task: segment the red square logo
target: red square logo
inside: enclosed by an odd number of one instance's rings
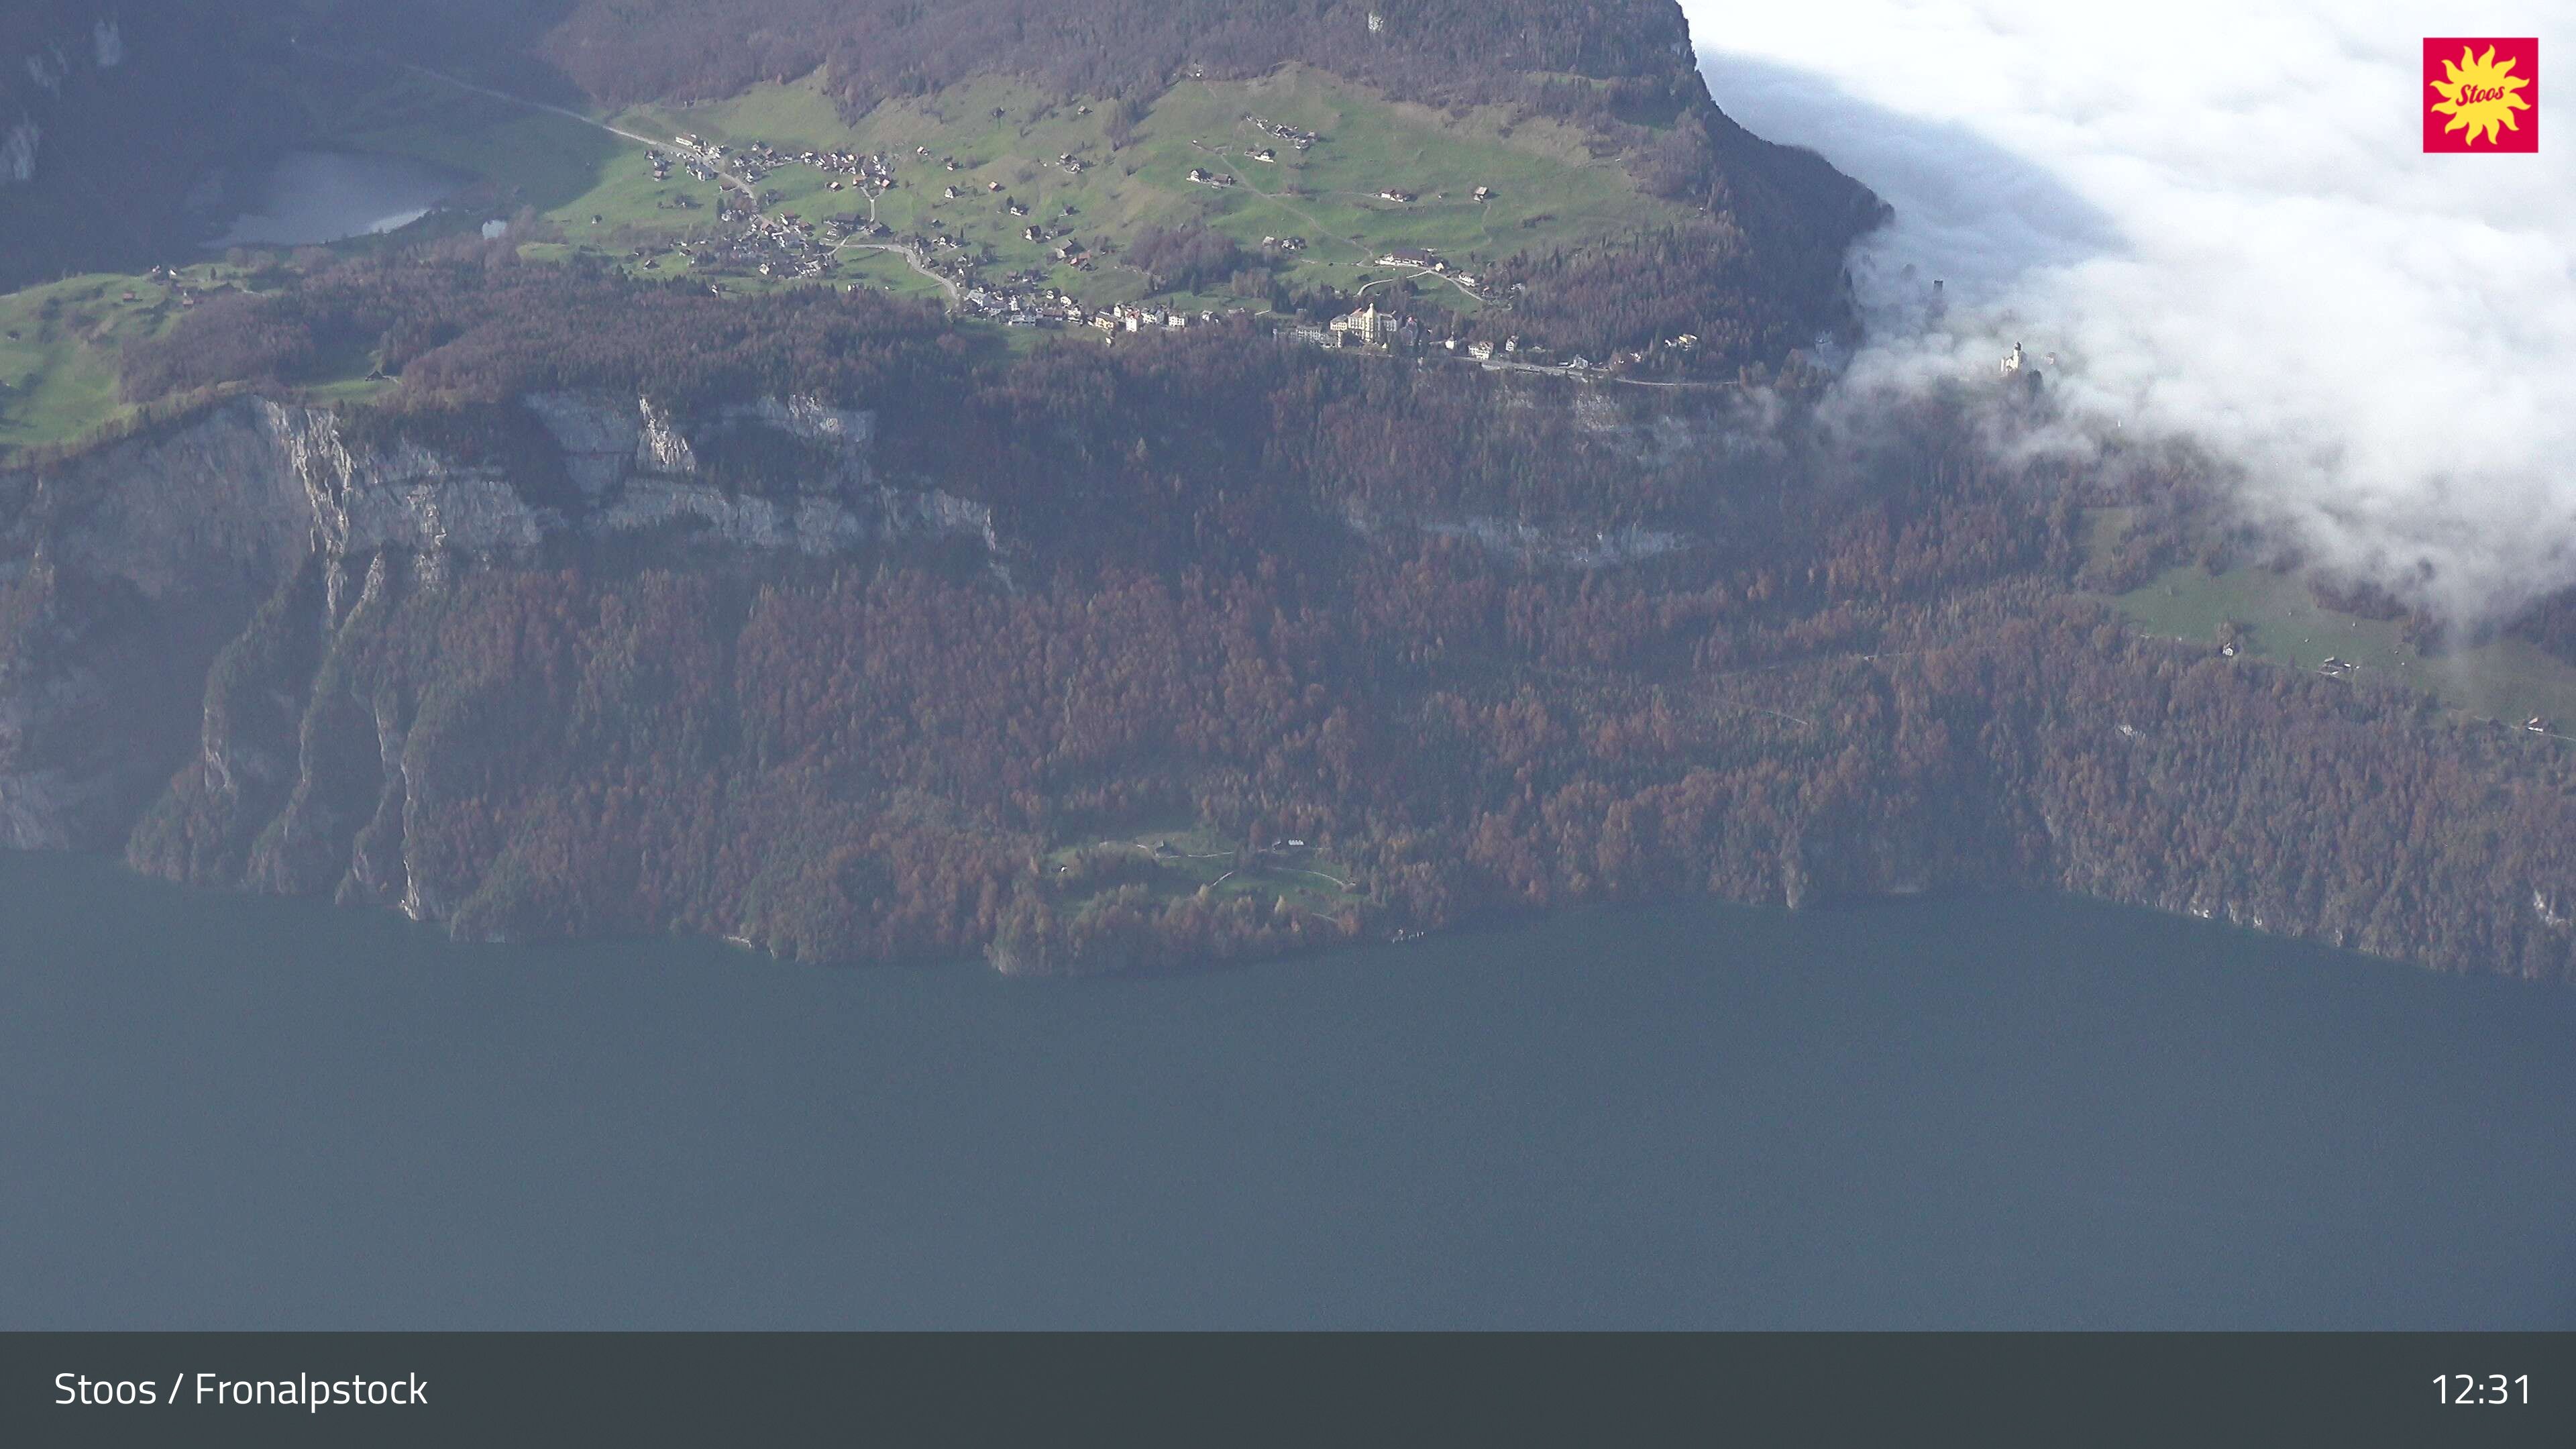
[[[2538,43],[2536,37],[2448,37],[2423,40],[2423,84],[2418,101],[2423,110],[2423,150],[2428,153],[2507,152],[2532,153],[2538,151]]]

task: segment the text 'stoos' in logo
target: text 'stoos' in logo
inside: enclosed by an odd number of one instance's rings
[[[2538,148],[2538,44],[2536,38],[2426,38],[2423,43],[2424,87],[2420,102],[2424,106],[2423,149],[2427,152],[2536,152]]]

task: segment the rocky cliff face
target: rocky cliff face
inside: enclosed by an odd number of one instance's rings
[[[333,890],[440,916],[444,902],[403,866],[405,712],[393,700],[312,696],[341,638],[407,599],[434,599],[476,570],[624,543],[719,567],[755,567],[765,554],[820,558],[909,543],[954,539],[999,558],[1004,548],[989,510],[964,498],[880,481],[871,464],[873,416],[801,399],[767,399],[687,418],[637,399],[555,395],[524,400],[556,445],[573,494],[546,500],[508,465],[467,461],[403,434],[356,442],[333,413],[246,399],[51,468],[0,473],[0,847],[114,849],[147,813],[159,826],[133,845],[139,864],[185,878],[234,878],[285,891]],[[712,479],[701,456],[783,442],[797,466],[764,496]]]
[[[2040,884],[2465,969],[2566,980],[2576,941],[2576,782],[2557,760],[2443,721],[2417,697],[2251,667],[2126,635],[2038,568],[2047,537],[1972,506],[1836,538],[1872,572],[1915,580],[1902,598],[1836,597],[1832,568],[1807,566],[1813,609],[1750,609],[1801,558],[1795,534],[1728,574],[1724,510],[1688,534],[1573,516],[1598,490],[1567,486],[1516,515],[1466,495],[1366,513],[1371,477],[1227,475],[1155,570],[1117,527],[1171,524],[1175,474],[1136,468],[1117,493],[1077,470],[1019,478],[936,425],[879,432],[871,415],[788,398],[680,411],[633,398],[549,394],[479,411],[335,414],[245,399],[43,469],[0,472],[0,847],[113,849],[157,875],[397,909],[472,939],[684,929],[821,961],[989,951],[1006,969],[1092,971],[1228,960],[1535,906],[1702,891],[1796,907],[1891,891]],[[1307,840],[1331,859],[1234,894],[1147,849],[1064,850],[1180,818],[1223,843]],[[1199,560],[1247,494],[1296,531],[1227,568]],[[1629,450],[1690,449],[1723,483],[1769,464],[1598,418]],[[1004,515],[888,461],[989,483]]]

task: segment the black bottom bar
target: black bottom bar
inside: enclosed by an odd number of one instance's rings
[[[764,1444],[820,1441],[898,1444],[1649,1443],[2068,1445],[2576,1445],[2576,1334],[1741,1334],[1683,1335],[65,1334],[0,1334],[0,1444]]]

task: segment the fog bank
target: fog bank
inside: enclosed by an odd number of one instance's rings
[[[1897,218],[1852,258],[1871,339],[1846,378],[1852,388],[1994,374],[2001,352],[2019,340],[2083,430],[2194,438],[2243,467],[2243,509],[2328,562],[2462,614],[2492,614],[2576,581],[2576,178],[2569,120],[2546,103],[2540,155],[2421,154],[2420,39],[2459,32],[2541,36],[2544,63],[2576,35],[2530,0],[2476,7],[2266,0],[2117,7],[2006,0],[1826,0],[1784,9],[1683,0],[1717,103],[1758,135],[1813,147],[1893,203]]]

